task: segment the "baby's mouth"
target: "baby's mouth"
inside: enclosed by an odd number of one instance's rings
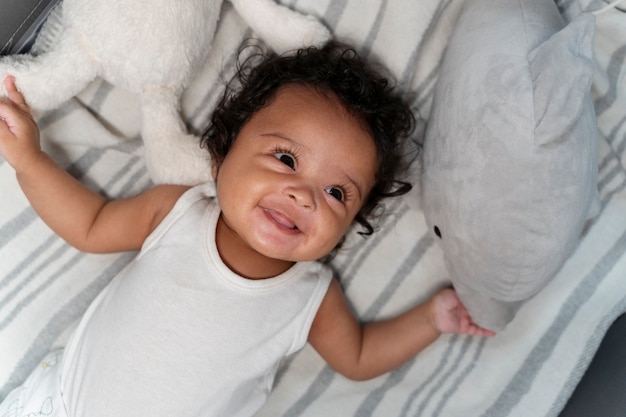
[[[279,212],[269,209],[264,209],[266,215],[277,224],[282,227],[286,229],[293,230],[299,230],[296,224],[283,214]]]

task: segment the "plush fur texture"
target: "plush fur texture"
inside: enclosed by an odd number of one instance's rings
[[[558,271],[575,248],[596,196],[598,141],[598,129],[590,92],[594,69],[593,45],[594,17],[584,13],[566,27],[553,2],[548,0],[473,0],[466,3],[445,55],[436,88],[432,112],[424,144],[422,203],[428,226],[443,249],[446,266],[452,282],[475,320],[482,326],[495,330],[504,329],[524,301],[541,290]]]
[[[142,137],[144,141],[147,166],[154,183],[198,184],[210,178],[208,154],[198,147],[198,139],[188,133],[179,111],[181,95],[208,56],[219,17],[223,1],[205,0],[64,0],[62,7],[63,30],[59,40],[49,52],[37,57],[26,55],[4,57],[0,62],[0,80],[8,74],[15,75],[17,85],[34,111],[39,112],[55,108],[81,91],[89,82],[98,77],[139,95],[142,108]],[[321,45],[330,38],[329,31],[315,18],[297,13],[271,0],[230,0],[234,7],[255,32],[273,49],[282,52],[313,44]]]

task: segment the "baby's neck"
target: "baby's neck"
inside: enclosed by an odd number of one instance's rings
[[[295,262],[271,258],[265,256],[255,251],[244,243],[224,222],[220,215],[217,225],[215,237],[218,251],[221,258],[225,265],[235,273],[247,279],[265,279],[275,277],[288,270]]]

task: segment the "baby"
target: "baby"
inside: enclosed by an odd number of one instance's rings
[[[385,321],[361,325],[351,311],[330,269],[317,261],[337,249],[353,223],[361,226],[365,235],[374,231],[369,219],[382,199],[402,194],[411,187],[398,180],[403,167],[402,142],[411,131],[413,120],[409,109],[383,78],[351,50],[333,42],[320,49],[305,49],[292,56],[265,55],[259,62],[250,57],[239,71],[240,86],[229,86],[202,140],[212,158],[214,183],[197,186],[158,185],[132,198],[110,201],[83,186],[55,163],[40,149],[38,128],[11,76],[4,81],[9,98],[0,104],[0,153],[15,170],[20,186],[41,218],[66,241],[85,252],[141,251],[92,303],[63,352],[56,352],[0,405],[0,415],[27,415],[46,407],[48,415],[77,417],[148,416],[251,416],[262,406],[270,391],[280,360],[302,348],[308,341],[337,372],[356,380],[372,378],[400,366],[447,331],[488,337],[494,333],[476,326],[452,289],[445,289],[401,315]]]

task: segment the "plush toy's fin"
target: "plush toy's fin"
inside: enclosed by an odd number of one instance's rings
[[[280,53],[311,45],[320,46],[330,39],[331,35],[327,28],[317,18],[301,14],[277,3],[273,0],[230,0],[236,10],[257,35],[267,43],[271,48]]]
[[[594,69],[593,49],[594,17],[587,12],[579,16],[560,31],[531,51],[528,57],[530,64],[530,69],[534,87],[535,129],[536,145],[544,145],[557,141],[572,128],[583,108],[590,92]]]

